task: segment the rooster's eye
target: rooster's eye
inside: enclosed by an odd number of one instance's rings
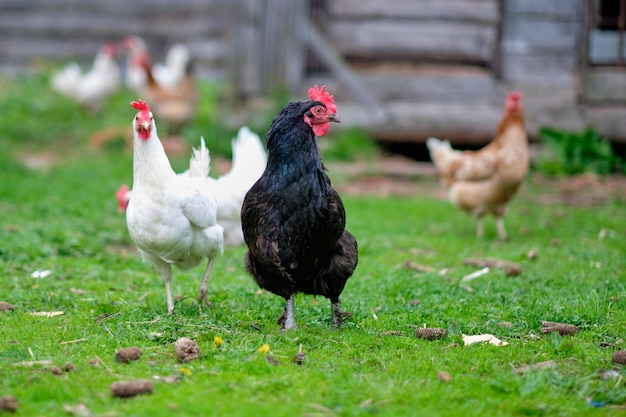
[[[318,107],[317,106],[314,110],[314,112],[317,116],[318,115],[321,113],[321,109]]]

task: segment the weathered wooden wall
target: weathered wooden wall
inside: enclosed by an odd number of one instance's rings
[[[498,26],[500,19],[497,0],[414,0],[409,2],[401,0],[375,1],[371,0],[334,0],[328,2],[331,16],[328,26],[330,36],[341,53],[348,58],[362,57],[379,61],[390,60],[420,60],[452,62],[467,62],[487,64],[492,60],[497,41]]]
[[[35,58],[57,61],[75,60],[85,64],[90,63],[99,45],[106,41],[119,41],[124,35],[135,34],[145,38],[154,57],[159,60],[163,57],[168,46],[176,42],[183,42],[189,47],[201,73],[223,72],[226,57],[225,28],[228,23],[224,11],[228,0],[179,0],[173,1],[131,0],[56,0],[52,1],[36,0],[0,0],[0,65],[4,71],[17,71],[29,66]]]
[[[342,105],[343,121],[361,126],[386,139],[422,141],[430,135],[448,136],[458,141],[483,142],[490,138],[500,117],[503,97],[512,89],[524,90],[528,126],[533,136],[542,124],[575,130],[591,125],[610,138],[626,141],[626,78],[624,69],[589,67],[584,56],[591,0],[179,0],[175,2],[147,0],[0,0],[0,70],[21,71],[38,58],[55,61],[77,60],[88,65],[100,43],[134,33],[145,38],[156,61],[161,59],[170,44],[181,41],[190,47],[199,75],[221,77],[231,83],[228,91],[243,99],[265,96],[277,86],[286,86],[299,99],[312,83],[327,84]],[[309,22],[313,22],[316,33],[313,38]],[[383,112],[385,118],[371,116]]]
[[[366,88],[382,101],[398,101],[404,100],[421,101],[428,100],[449,101],[478,94],[492,95],[497,68],[493,67],[498,53],[498,39],[501,16],[498,0],[443,0],[439,1],[415,0],[409,2],[401,0],[378,1],[374,0],[334,0],[327,3],[330,13],[327,24],[327,31],[330,41],[347,60]]]
[[[296,38],[296,25],[300,14],[306,15],[307,3],[302,1],[280,0],[239,0],[232,3],[230,24],[227,30],[229,40],[230,58],[229,74],[236,94],[241,97],[257,96],[270,93],[274,87],[288,84],[294,91],[299,89],[304,69],[304,50]]]
[[[333,0],[329,5],[331,14],[328,25],[330,40],[347,59],[362,85],[384,102],[390,116],[389,124],[380,124],[357,107],[347,110],[373,133],[387,139],[405,141],[422,141],[430,135],[443,135],[459,142],[482,142],[492,135],[502,112],[502,101],[508,90],[524,90],[528,129],[535,138],[540,127],[546,125],[575,130],[592,125],[602,134],[616,140],[626,141],[626,72],[624,68],[600,69],[586,64],[585,49],[590,0],[442,0],[438,1],[418,0],[409,1],[395,0]],[[338,95],[342,96],[341,85],[337,85]]]
[[[567,89],[575,92],[578,79],[582,54],[583,37],[586,33],[582,25],[585,1],[575,0],[505,0],[504,7],[502,42],[502,75],[504,79],[518,85],[558,89]]]

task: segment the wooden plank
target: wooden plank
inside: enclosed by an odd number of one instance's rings
[[[507,13],[518,14],[537,14],[543,16],[551,15],[566,16],[578,15],[581,8],[581,3],[585,2],[586,0],[510,0],[506,0],[505,5]]]
[[[302,30],[300,22],[309,21],[309,6],[306,2],[296,1],[290,2],[289,17],[289,29],[285,53],[286,57],[285,74],[285,82],[289,91],[293,93],[297,91],[302,83],[305,72],[305,63],[307,56],[307,52],[300,31]]]
[[[288,21],[290,8],[292,4],[292,0],[265,0],[266,3],[264,8],[262,37],[260,47],[263,52],[261,55],[261,79],[262,81],[261,90],[266,93],[278,86],[283,87],[285,78],[287,41],[290,36]]]
[[[147,43],[154,61],[162,61],[168,47],[175,42],[182,42],[188,45],[196,63],[196,72],[204,74],[223,74],[229,49],[225,44],[224,34],[229,20],[224,18],[230,4],[228,0],[182,0],[175,2],[155,2],[151,0],[134,0],[130,2],[123,0],[58,0],[52,1],[30,0],[2,0],[2,10],[0,17],[0,61],[11,64],[2,66],[7,71],[14,72],[20,68],[27,69],[33,59],[40,58],[62,62],[73,60],[84,66],[90,65],[99,45],[106,40],[118,41],[126,34],[133,33],[143,37]]]
[[[181,38],[202,33],[208,35],[222,32],[225,22],[218,16],[209,16],[189,20],[183,16],[167,15],[158,15],[150,17],[144,17],[132,15],[117,16],[108,14],[94,14],[77,11],[69,11],[67,12],[47,12],[29,13],[5,12],[0,15],[0,28],[11,33],[24,33],[33,32],[43,35],[69,35],[73,37],[85,34],[93,37],[98,36],[122,36],[128,33],[134,33],[140,35],[156,35],[168,38]]]
[[[340,52],[348,56],[365,56],[379,59],[389,57],[420,58],[428,58],[442,60],[462,60],[480,62],[485,62],[491,60],[495,48],[497,33],[495,26],[466,23],[453,23],[441,21],[427,21],[417,24],[412,21],[369,20],[358,22],[333,22],[328,26],[331,39]]]
[[[354,125],[364,129],[376,139],[395,142],[403,142],[424,143],[428,137],[433,136],[450,139],[454,144],[471,145],[483,144],[492,139],[502,115],[502,108],[487,105],[481,102],[452,104],[448,103],[429,103],[396,102],[388,104],[388,112],[391,116],[391,122],[386,125],[375,124],[364,115],[363,109],[348,103],[337,103],[341,110],[342,124],[339,128],[349,128]],[[588,126],[594,127],[601,135],[619,143],[626,143],[626,108],[618,107],[586,108],[583,113],[575,104],[563,103],[559,107],[545,108],[540,102],[534,107],[526,106],[526,127],[531,140],[537,140],[539,128],[548,125],[558,129],[576,131]]]
[[[558,52],[576,54],[579,40],[579,29],[580,25],[578,22],[570,21],[565,22],[552,20],[545,18],[536,19],[532,18],[515,18],[507,19],[503,34],[503,42],[502,44],[504,51],[512,53],[536,53],[542,51],[547,53]]]
[[[496,81],[491,71],[474,67],[456,66],[448,65],[408,66],[381,64],[365,70],[354,71],[368,91],[384,102],[393,101],[412,100],[416,102],[427,100],[435,100],[439,102],[452,102],[480,97],[489,96],[495,93]]]
[[[503,68],[502,72],[505,80],[521,83],[529,86],[542,87],[567,88],[572,90],[575,88],[577,59],[574,55],[516,55],[508,54],[503,59]]]
[[[394,102],[389,105],[389,112],[392,116],[392,123],[385,126],[379,126],[368,123],[368,131],[378,138],[394,141],[409,141],[424,142],[429,136],[436,136],[452,140],[456,143],[483,143],[493,137],[502,114],[501,108],[487,104],[481,99],[471,102],[445,103],[427,102],[423,103],[405,102]],[[348,118],[347,114],[344,119]]]
[[[389,124],[381,125],[372,120],[362,108],[353,104],[340,102],[337,104],[342,118],[340,129],[358,125],[379,140],[422,143],[431,135],[449,139],[458,144],[481,144],[493,138],[502,115],[502,105],[506,89],[500,93],[476,97],[451,103],[428,100],[423,102],[407,101],[396,101],[387,103],[387,112],[391,116]],[[591,123],[611,137],[626,141],[626,108],[598,109],[589,108],[583,113],[569,94],[563,94],[563,90],[551,90],[525,90],[525,124],[531,138],[537,139],[539,127],[547,125],[566,130],[580,130]]]
[[[261,1],[251,0],[238,0],[232,4],[232,25],[229,29],[228,34],[232,48],[230,58],[230,70],[232,84],[237,97],[245,97],[257,95],[261,92],[261,81],[259,67],[261,60],[259,42],[261,35],[260,29],[256,23],[261,19],[263,5]]]
[[[0,60],[5,61],[10,61],[5,57],[10,57],[12,61],[27,62],[34,58],[56,59],[60,60],[69,59],[77,59],[81,62],[87,63],[91,62],[101,42],[88,39],[82,40],[76,40],[72,42],[61,42],[57,39],[53,39],[46,37],[37,37],[21,39],[17,43],[13,38],[0,37]]]
[[[71,42],[61,42],[57,40],[46,38],[35,38],[21,39],[20,42],[14,42],[11,38],[0,37],[0,62],[13,64],[5,67],[13,72],[20,67],[24,68],[29,66],[34,59],[43,59],[61,63],[72,61],[77,62],[84,67],[91,65],[94,56],[101,43],[99,40],[83,39]],[[198,73],[222,73],[226,65],[226,45],[219,39],[205,39],[186,42],[195,61],[195,68]],[[161,52],[158,56],[155,61],[161,60],[165,52]]]
[[[586,102],[606,104],[613,102],[626,102],[626,70],[619,68],[594,68],[592,67],[587,69],[584,82],[585,94]]]
[[[121,0],[56,0],[52,1],[32,0],[2,0],[2,11],[23,10],[33,11],[50,10],[63,10],[67,11],[80,9],[93,11],[98,10],[110,13],[115,12],[122,14],[130,12],[140,12],[152,14],[156,12],[171,11],[178,11],[182,10],[191,11],[199,10],[212,11],[225,5],[229,0],[178,0],[174,2],[147,0],[135,0],[131,1]]]
[[[199,37],[186,41],[185,44],[189,49],[191,56],[198,62],[206,62],[215,65],[224,65],[227,58],[227,44],[220,38],[203,38]]]
[[[616,106],[612,107],[590,107],[586,108],[584,114],[586,126],[594,127],[598,132],[602,136],[609,138],[610,140],[626,144],[626,108],[622,106],[621,107]]]
[[[354,98],[370,108],[375,110],[376,114],[370,111],[370,116],[374,118],[384,118],[382,106],[375,97],[371,95],[369,91],[363,87],[359,79],[351,70],[349,66],[333,44],[329,43],[328,39],[312,24],[307,21],[301,22],[303,29],[301,34],[304,43],[306,43],[321,61],[333,72],[336,77],[346,88]]]
[[[374,18],[427,19],[446,20],[473,21],[496,24],[499,19],[499,9],[497,0],[441,0],[435,1],[427,0],[333,0],[328,3],[331,13],[335,19],[344,18],[355,18],[359,19]]]

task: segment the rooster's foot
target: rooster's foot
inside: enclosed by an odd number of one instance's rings
[[[339,301],[332,303],[331,310],[331,328],[335,329],[339,328],[346,318],[350,317],[354,314],[346,311],[341,311],[341,305]]]

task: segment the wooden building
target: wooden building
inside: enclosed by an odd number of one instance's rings
[[[158,60],[170,43],[184,42],[191,48],[200,75],[222,79],[231,95],[245,101],[268,95],[275,87],[285,87],[297,98],[304,98],[304,91],[314,83],[326,84],[335,95],[344,123],[362,126],[380,139],[419,142],[432,135],[448,137],[460,143],[480,143],[491,138],[502,112],[502,103],[507,92],[516,89],[524,91],[528,126],[532,135],[543,125],[574,130],[592,126],[612,140],[626,142],[626,0],[226,0],[180,0],[173,2],[150,0],[0,0],[0,67],[5,71],[22,71],[37,58],[61,61],[75,59],[88,64],[99,43],[132,33],[144,37]]]

